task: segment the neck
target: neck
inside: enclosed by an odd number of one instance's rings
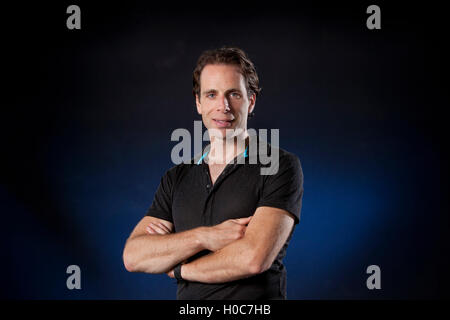
[[[211,146],[210,150],[208,154],[208,163],[213,164],[227,164],[231,161],[238,155],[244,152],[246,147],[246,141],[249,135],[246,129],[241,134],[228,138],[220,138],[213,136],[211,138]]]

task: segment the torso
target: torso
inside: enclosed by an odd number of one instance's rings
[[[214,226],[227,220],[247,217],[253,215],[262,201],[268,201],[272,199],[264,197],[264,191],[269,176],[261,176],[261,169],[264,165],[259,162],[255,164],[230,164],[229,168],[224,164],[218,164],[208,161],[202,161],[197,165],[197,159],[191,164],[181,164],[168,171],[170,179],[170,190],[166,190],[170,198],[170,215],[173,221],[176,232],[181,232],[199,227]],[[197,282],[179,281],[177,291],[177,298],[182,300],[189,299],[213,299],[217,300],[230,299],[286,299],[286,271],[282,262],[290,239],[289,238],[278,254],[269,270],[256,276],[228,283],[214,284],[208,284]],[[194,260],[211,252],[204,250],[189,259]],[[284,157],[284,151],[280,149],[280,160]],[[290,167],[292,161],[282,161]],[[279,168],[284,171],[284,166]],[[163,201],[162,197],[158,198]]]
[[[226,164],[209,164],[209,170],[212,184],[214,185],[215,182],[222,172],[223,170],[226,166]]]

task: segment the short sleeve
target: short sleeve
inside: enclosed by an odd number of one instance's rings
[[[283,209],[291,213],[295,219],[295,224],[299,224],[302,204],[303,190],[303,173],[300,161],[298,157],[291,153],[280,155],[278,170],[275,174],[265,176],[263,182],[262,193],[259,201],[257,207],[265,206]]]
[[[172,212],[172,196],[174,183],[174,178],[171,170],[168,170],[161,179],[160,183],[155,194],[153,201],[146,213],[146,216],[150,216],[158,218],[169,221],[173,223]]]

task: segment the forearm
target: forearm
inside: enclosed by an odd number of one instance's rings
[[[223,248],[215,252],[197,259],[189,263],[182,266],[181,275],[184,280],[206,283],[223,283],[249,277],[257,274],[262,271],[258,262],[258,258],[254,253],[249,243],[244,238],[234,242]]]
[[[162,235],[156,234],[146,234],[137,236],[128,240],[123,253],[125,264],[128,270],[134,272],[157,273],[162,273],[166,272],[176,265],[204,249],[200,236],[201,228],[194,229],[178,233],[174,233]]]

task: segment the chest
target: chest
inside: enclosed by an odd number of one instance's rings
[[[209,171],[211,179],[212,184],[214,184],[215,183],[217,179],[223,171],[226,166],[226,164],[211,164],[207,167],[209,167]]]
[[[202,168],[198,167],[194,169],[180,181],[177,184],[174,191],[172,203],[172,214],[176,232],[192,229],[196,227],[214,225],[230,219],[247,217],[254,214],[261,195],[261,187],[259,171],[250,169],[252,167],[228,170],[220,167],[210,167],[206,166]]]

